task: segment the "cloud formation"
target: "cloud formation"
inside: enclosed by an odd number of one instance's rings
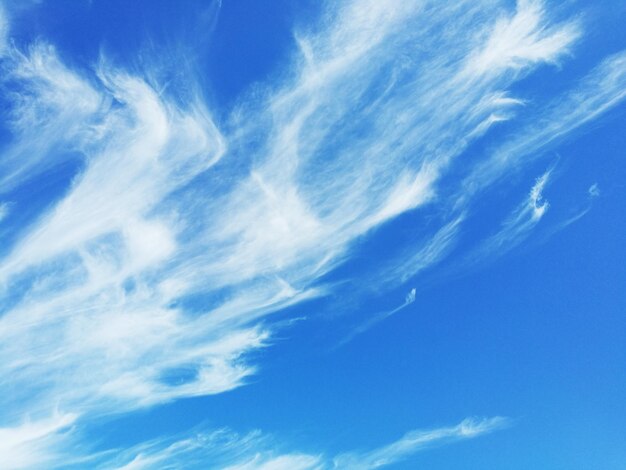
[[[276,452],[282,446],[272,438],[256,432],[241,436],[227,430],[207,431],[200,431],[195,434],[174,439],[157,440],[137,445],[112,458],[108,455],[95,456],[92,461],[95,468],[114,468],[118,470],[147,470],[165,468],[174,468],[197,469],[206,468],[206,462],[211,462],[214,467],[229,470],[366,470],[387,467],[434,446],[450,444],[456,441],[471,439],[503,429],[509,425],[509,420],[499,417],[481,419],[468,417],[457,425],[433,429],[412,431],[388,445],[367,451],[351,452],[332,457],[296,452]]]
[[[0,157],[0,224],[10,224],[12,213],[24,210],[16,194],[49,170],[64,168],[68,183],[45,194],[49,204],[12,238],[5,234],[0,255],[0,433],[16,437],[4,444],[5,467],[17,466],[24,454],[45,463],[70,426],[79,427],[95,417],[124,413],[186,397],[219,394],[240,386],[257,370],[248,354],[271,344],[274,329],[271,314],[336,290],[329,276],[358,250],[358,243],[399,216],[433,206],[441,207],[441,221],[382,272],[383,285],[402,284],[444,259],[453,249],[475,198],[509,172],[540,155],[544,148],[620,103],[626,95],[626,52],[609,56],[575,86],[534,109],[525,124],[483,157],[466,152],[493,128],[523,112],[524,99],[512,97],[511,86],[541,66],[564,62],[583,35],[579,19],[554,21],[541,1],[520,0],[511,12],[502,1],[463,1],[452,4],[412,0],[389,4],[376,0],[354,0],[330,5],[318,26],[295,33],[295,53],[278,78],[242,98],[226,123],[218,125],[193,75],[184,91],[162,87],[155,69],[132,70],[100,56],[91,68],[82,68],[63,59],[63,53],[42,39],[20,49],[4,39],[8,26],[0,9],[0,49],[4,88],[8,90],[10,143]],[[430,434],[410,434],[394,445],[367,454],[338,456],[336,463],[367,469],[403,456],[433,440],[474,436],[496,426],[497,422],[470,422]],[[541,193],[551,174],[540,177],[528,197],[484,247],[501,252],[519,242],[548,209]],[[324,468],[316,457],[292,454],[269,459],[253,457],[239,468]],[[157,465],[144,455],[125,468]],[[416,299],[414,290],[401,308]]]

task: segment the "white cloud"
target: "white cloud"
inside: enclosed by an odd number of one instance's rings
[[[256,456],[251,460],[241,464],[236,464],[225,468],[224,470],[308,470],[321,469],[320,463],[319,459],[313,456],[300,454],[294,454],[290,455],[283,455],[265,460],[260,456]]]
[[[485,73],[489,71],[504,69],[519,70],[539,62],[555,62],[566,53],[574,42],[581,34],[577,23],[571,22],[560,25],[547,25],[545,21],[546,13],[542,0],[518,0],[516,12],[512,15],[506,15],[498,19],[483,48],[470,63],[471,72]]]
[[[6,411],[3,424],[16,430],[27,413],[46,414],[53,403],[85,419],[158,404],[184,397],[220,393],[241,385],[256,369],[246,355],[269,344],[273,330],[268,314],[327,293],[333,286],[319,285],[323,277],[351,256],[357,242],[399,215],[456,197],[442,182],[471,145],[501,122],[513,118],[523,102],[508,91],[523,72],[563,59],[580,34],[576,21],[555,24],[541,2],[519,1],[516,11],[493,21],[493,1],[430,2],[411,0],[389,4],[374,0],[354,0],[332,6],[316,30],[297,32],[298,53],[278,83],[271,83],[260,93],[246,95],[220,131],[200,93],[159,88],[154,70],[129,72],[102,59],[94,69],[79,69],[48,43],[38,42],[23,50],[5,46],[6,79],[20,91],[13,96],[10,125],[15,139],[0,157],[0,195],[29,185],[33,177],[71,158],[81,160],[81,167],[63,193],[49,194],[54,203],[28,227],[0,261],[0,407]],[[470,199],[521,159],[612,107],[624,97],[624,53],[607,59],[575,90],[560,97],[520,134],[509,138],[485,163],[473,163],[454,213],[380,276],[388,282],[404,281],[441,261],[454,245]],[[541,200],[543,182],[491,243],[513,240],[541,218],[547,206]],[[281,460],[263,457],[258,465],[277,465],[307,456],[291,455]],[[464,427],[443,432],[443,436],[461,435]],[[192,74],[185,88],[195,90]],[[415,300],[410,292],[404,306]]]
[[[207,431],[200,430],[188,435],[145,442],[120,452],[112,450],[89,457],[93,468],[114,468],[118,470],[147,470],[165,468],[205,469],[209,461],[212,468],[228,470],[363,470],[386,467],[407,459],[415,454],[434,446],[451,444],[456,441],[475,438],[500,430],[509,425],[509,420],[499,417],[482,419],[468,418],[453,426],[424,430],[411,431],[396,441],[377,449],[346,453],[333,457],[291,451],[281,451],[285,446],[273,438],[256,431],[242,436],[227,430]]]
[[[10,206],[8,203],[4,203],[0,202],[0,223],[7,217],[10,211]]]
[[[51,417],[37,421],[27,421],[13,427],[0,428],[0,467],[7,470],[13,470],[39,467],[59,458],[69,458],[66,454],[68,449],[64,446],[67,433],[71,431],[71,427],[76,417],[69,414],[56,414]]]
[[[416,299],[416,289],[414,288],[413,287],[407,295],[406,294],[405,302],[407,305],[413,303]]]
[[[561,220],[554,224],[546,235],[546,238],[551,236],[578,221],[591,211],[595,199],[599,197],[601,193],[597,183],[593,183],[587,190],[587,197],[584,205],[573,210],[573,214],[570,213],[567,218]]]
[[[50,418],[32,423],[25,423],[14,428],[0,428],[0,464],[7,469],[38,468],[44,464],[47,468],[64,468],[75,465],[84,465],[94,469],[145,470],[168,468],[203,469],[210,462],[211,468],[220,468],[226,470],[364,470],[384,467],[401,461],[432,446],[449,444],[459,440],[475,438],[499,430],[508,425],[509,421],[500,417],[484,419],[469,418],[454,426],[408,432],[395,442],[373,450],[345,453],[332,458],[299,452],[282,452],[278,450],[285,447],[272,438],[256,431],[243,436],[224,429],[212,431],[196,430],[185,435],[168,438],[161,438],[141,443],[126,449],[111,449],[92,454],[76,452],[70,457],[68,453],[75,416],[58,414]]]
[[[545,151],[572,134],[582,126],[614,108],[626,98],[626,51],[622,51],[606,58],[574,86],[571,90],[567,90],[539,108],[519,129],[514,136],[494,150],[485,161],[478,163],[463,183],[456,205],[463,207],[471,198],[475,198],[480,191],[490,186],[511,172],[520,169],[545,153]]]
[[[473,438],[501,429],[509,423],[506,419],[499,417],[484,419],[475,419],[469,418],[454,426],[422,431],[413,431],[406,434],[400,439],[386,446],[368,452],[340,455],[333,460],[334,468],[350,470],[367,470],[385,467],[406,459],[413,454],[431,446],[449,443],[454,441]]]
[[[336,349],[346,344],[359,335],[366,332],[377,324],[391,316],[396,314],[415,302],[417,293],[416,289],[413,288],[406,294],[404,303],[391,310],[374,314],[354,328],[344,337],[337,344],[334,349]]]
[[[404,283],[419,273],[430,267],[434,266],[446,257],[453,248],[457,240],[461,226],[465,218],[465,214],[461,214],[442,226],[434,233],[429,235],[428,239],[417,244],[417,249],[413,247],[408,248],[400,259],[395,259],[390,263],[388,268],[381,270],[380,278],[382,282],[388,284],[400,282]]]
[[[5,53],[8,31],[8,22],[6,18],[6,14],[1,3],[0,6],[0,60]]]
[[[549,182],[552,171],[551,169],[536,179],[535,183],[531,188],[526,198],[511,213],[502,224],[500,230],[486,239],[474,252],[469,255],[469,262],[472,263],[482,261],[504,253],[512,249],[525,239],[544,216],[549,207],[549,203],[544,199],[543,194],[544,188]]]
[[[60,60],[54,47],[44,43],[34,43],[25,54],[14,48],[8,49],[3,63],[4,79],[21,85],[20,93],[13,96],[13,102],[8,114],[8,124],[19,139],[14,145],[4,152],[0,161],[0,186],[3,192],[16,187],[27,179],[68,159],[72,151],[80,150],[93,131],[93,114],[106,104],[88,81],[71,70]],[[53,150],[61,143],[66,146],[68,151],[62,152]]]

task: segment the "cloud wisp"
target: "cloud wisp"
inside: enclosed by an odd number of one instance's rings
[[[549,207],[549,203],[544,199],[543,192],[550,179],[552,170],[548,170],[542,175],[536,179],[535,183],[530,190],[527,196],[518,207],[516,207],[503,223],[499,231],[487,238],[475,252],[470,255],[470,263],[478,261],[483,261],[490,258],[501,255],[517,246],[525,239],[544,216]]]
[[[213,467],[229,470],[367,470],[386,467],[395,464],[430,448],[479,437],[506,428],[511,423],[507,419],[500,417],[488,418],[468,418],[453,426],[409,432],[394,442],[376,449],[346,453],[334,457],[293,451],[278,451],[285,447],[271,437],[255,431],[243,436],[225,429],[213,431],[199,430],[192,434],[169,439],[160,439],[140,444],[114,456],[106,454],[93,457],[91,461],[93,468],[124,470],[147,470],[165,468],[183,468],[191,470],[205,468],[207,462],[211,462]]]
[[[346,344],[359,335],[364,333],[379,323],[401,311],[415,302],[416,298],[416,289],[412,288],[406,296],[404,302],[397,307],[391,310],[378,313],[372,316],[351,330],[350,333],[338,342],[334,349],[336,349]]]
[[[362,453],[344,454],[333,459],[334,469],[366,470],[381,468],[399,462],[418,452],[433,446],[445,444],[460,440],[469,439],[499,430],[509,425],[509,420],[500,417],[480,419],[469,418],[454,426],[428,430],[411,431],[398,440],[381,448]]]

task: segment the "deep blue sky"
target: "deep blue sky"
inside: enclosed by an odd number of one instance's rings
[[[533,0],[458,2],[352,0],[343,2],[285,1],[92,1],[0,2],[0,401],[0,468],[363,469],[621,469],[626,461],[626,261],[626,131],[626,32],[626,9],[620,0],[596,5]]]

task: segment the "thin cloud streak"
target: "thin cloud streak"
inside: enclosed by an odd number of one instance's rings
[[[611,110],[624,101],[626,97],[626,51],[622,51],[606,58],[580,81],[574,88],[565,92],[540,109],[536,115],[531,117],[526,125],[521,127],[516,136],[496,149],[484,162],[479,163],[464,181],[456,204],[463,208],[471,198],[475,198],[479,192],[493,184],[513,171],[518,170],[542,155],[549,149],[572,134],[577,129]]]
[[[397,463],[420,451],[436,445],[448,444],[455,441],[473,438],[499,430],[509,425],[509,420],[499,417],[484,419],[476,419],[470,418],[466,419],[456,426],[423,431],[413,431],[406,434],[400,439],[393,443],[375,450],[363,453],[345,454],[333,459],[334,469],[365,470],[380,468]]]
[[[339,348],[351,341],[357,336],[364,333],[379,323],[404,309],[415,302],[416,298],[416,289],[412,288],[406,296],[403,304],[391,310],[375,314],[365,321],[360,324],[341,340],[338,343],[333,349],[334,350]]]
[[[500,255],[512,249],[523,241],[544,216],[549,207],[549,203],[544,199],[543,192],[550,179],[552,170],[548,170],[544,174],[537,178],[524,201],[516,208],[512,212],[503,223],[500,230],[485,240],[475,253],[469,256],[472,261],[480,261]]]
[[[91,459],[92,467],[122,470],[147,470],[165,468],[205,469],[207,462],[211,462],[211,467],[226,470],[363,470],[387,467],[435,446],[448,445],[457,441],[477,438],[504,429],[510,425],[510,420],[501,417],[483,418],[468,418],[453,426],[409,432],[395,442],[376,449],[346,453],[333,457],[290,451],[279,451],[285,447],[271,437],[255,431],[243,436],[227,430],[207,431],[199,430],[191,435],[168,439],[158,439],[137,445],[120,453],[109,451]]]

